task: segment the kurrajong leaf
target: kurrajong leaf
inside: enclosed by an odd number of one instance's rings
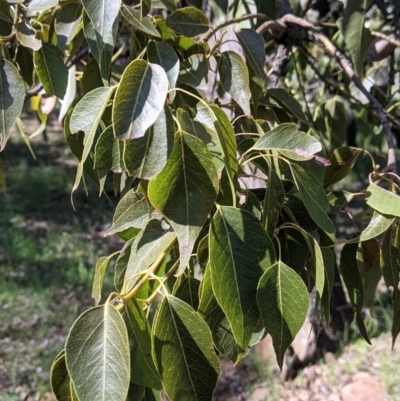
[[[286,90],[282,88],[272,88],[267,91],[268,95],[272,97],[280,106],[292,115],[293,115],[301,121],[307,121],[304,115],[303,110],[301,106],[297,100]]]
[[[42,45],[42,41],[41,40],[36,38],[35,36],[36,32],[30,27],[26,21],[23,21],[17,25],[16,34],[18,41],[24,46],[36,51],[40,49]]]
[[[12,63],[6,60],[0,59],[0,151],[3,150],[7,141],[10,136],[10,131],[16,120],[18,118],[22,111],[25,95],[25,87],[16,67],[14,67]]]
[[[168,78],[163,68],[156,64],[151,64],[143,60],[134,60],[125,70],[117,89],[114,101],[113,113],[112,117],[114,126],[114,135],[119,139],[131,139],[143,137],[147,129],[152,125],[163,110],[168,88]]]
[[[400,196],[394,193],[384,189],[373,183],[371,183],[366,190],[366,203],[371,207],[376,210],[380,213],[388,215],[400,217]]]
[[[66,342],[66,364],[80,401],[123,401],[127,396],[130,378],[130,354],[127,330],[121,315],[110,303],[95,307],[84,312],[75,322],[71,329]]]
[[[185,7],[177,10],[168,15],[166,19],[166,23],[168,27],[176,32],[181,35],[188,37],[194,37],[207,32],[209,28],[209,22],[207,18],[202,11],[194,7]]]
[[[207,325],[195,311],[188,304],[173,296],[167,295],[157,310],[153,325],[153,358],[159,371],[164,389],[170,400],[191,401],[209,401],[212,396],[220,370],[218,359],[214,351],[211,334]]]
[[[96,307],[99,303],[101,298],[101,293],[103,285],[104,277],[107,267],[110,261],[110,259],[115,255],[109,255],[111,256],[101,257],[99,258],[96,264],[94,277],[93,279],[92,294],[92,298],[94,298]]]
[[[306,318],[309,306],[309,297],[307,289],[303,281],[297,273],[282,262],[278,262],[267,269],[259,281],[257,292],[257,301],[263,323],[268,333],[272,336],[274,348],[279,366],[282,368],[284,355],[287,349],[294,339],[296,335],[303,325]]]
[[[50,378],[51,388],[57,400],[58,401],[73,401],[71,394],[71,382],[69,374],[66,365],[65,360],[65,356],[64,352],[61,356],[57,356],[52,365],[51,368]]]
[[[82,5],[77,2],[71,2],[62,4],[61,9],[57,12],[54,27],[57,34],[57,42],[58,46],[62,49],[72,41],[75,36],[77,32],[78,27],[81,22],[82,18]]]
[[[180,253],[180,266],[177,274],[182,274],[188,263],[196,240],[207,218],[218,192],[218,179],[217,172],[209,152],[204,144],[196,138],[184,133],[176,134],[173,150],[162,172],[149,182],[148,193],[150,202],[161,212],[172,226],[176,233],[178,238]]]
[[[159,33],[156,29],[153,24],[147,16],[141,17],[141,13],[130,7],[123,4],[121,9],[121,13],[125,19],[137,29],[143,32],[152,36],[160,38],[161,37]]]
[[[236,362],[238,362],[245,352],[260,316],[255,295],[258,283],[263,271],[275,262],[275,255],[272,242],[256,217],[247,211],[231,207],[219,207],[211,222],[209,242],[211,279],[214,295],[229,321],[236,341],[241,351]]]

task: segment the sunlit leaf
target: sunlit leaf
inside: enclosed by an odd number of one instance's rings
[[[94,278],[93,277],[92,294],[92,298],[94,298],[96,307],[99,303],[101,298],[101,294],[103,285],[104,277],[107,267],[111,259],[114,255],[109,255],[111,256],[101,257],[99,258],[96,264]]]
[[[17,38],[22,45],[36,51],[40,49],[42,46],[42,41],[39,39],[35,38],[36,33],[28,24],[25,20],[17,25],[16,34]]]
[[[70,2],[62,4],[61,9],[57,12],[54,27],[57,34],[57,43],[60,48],[63,49],[73,40],[77,32],[78,27],[81,22],[82,18],[82,5],[78,2]]]
[[[66,364],[80,401],[124,401],[128,392],[130,376],[130,354],[127,330],[124,322],[119,312],[110,304],[92,308],[83,313],[75,322],[71,329],[66,342]]]
[[[309,297],[307,289],[303,281],[297,273],[282,262],[278,262],[267,269],[260,280],[257,291],[257,301],[263,323],[268,333],[272,336],[274,348],[279,366],[282,368],[284,355],[286,350],[292,342],[305,321],[309,306]]]
[[[121,13],[126,20],[138,30],[155,37],[160,37],[160,35],[148,17],[141,17],[141,12],[123,4],[121,9]]]
[[[194,54],[183,60],[181,64],[178,78],[178,82],[182,84],[188,85],[194,88],[205,90],[207,89],[207,85],[209,66],[208,61],[204,54],[200,53],[198,54]]]
[[[214,351],[211,334],[207,325],[189,305],[175,297],[170,295],[164,298],[156,313],[153,326],[153,358],[159,371],[164,389],[168,397],[172,400],[193,401],[210,401],[216,384],[220,369],[218,359]]]
[[[28,10],[31,11],[42,11],[51,8],[55,6],[59,3],[59,0],[33,0],[29,3],[28,8]]]
[[[400,196],[394,193],[384,189],[373,183],[371,183],[366,190],[366,203],[371,207],[380,213],[388,215],[400,217]]]
[[[163,68],[156,64],[150,64],[143,60],[134,60],[124,71],[115,96],[113,111],[114,134],[119,139],[130,139],[143,137],[146,131],[156,120],[163,109],[167,94],[168,86],[168,78]]]
[[[206,147],[200,140],[188,134],[183,133],[176,135],[173,150],[162,172],[149,182],[148,193],[150,201],[165,217],[172,226],[177,235],[180,249],[180,266],[178,274],[183,272],[188,262],[196,240],[207,218],[218,192],[218,181],[217,172],[212,160],[211,156]]]
[[[62,120],[66,115],[71,105],[75,99],[76,91],[76,82],[75,77],[76,69],[74,65],[69,68],[68,73],[68,80],[66,92],[63,100],[60,100],[61,105],[59,113],[58,121],[62,122]]]

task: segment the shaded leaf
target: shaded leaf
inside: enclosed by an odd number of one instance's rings
[[[366,203],[371,207],[377,211],[383,214],[400,217],[400,196],[392,192],[390,192],[380,187],[373,183],[371,183],[366,190]]]
[[[101,299],[101,293],[103,285],[104,277],[106,270],[107,267],[111,259],[114,255],[115,254],[108,256],[99,258],[96,264],[94,278],[93,277],[92,294],[92,298],[94,298],[96,307],[98,305]]]
[[[58,98],[63,99],[67,88],[68,80],[68,70],[63,61],[60,49],[48,43],[43,43],[41,48],[37,51],[35,51],[33,57],[36,70],[42,85],[47,94],[55,94]]]
[[[125,306],[125,312],[123,316],[128,332],[130,346],[131,374],[131,381],[138,384],[154,388],[158,390],[162,390],[162,387],[159,374],[154,364],[151,353],[151,340],[150,327],[146,317],[140,305],[132,298]]]
[[[386,286],[393,287],[394,293],[398,293],[399,276],[400,272],[400,266],[398,262],[398,250],[391,243],[391,238],[392,230],[388,229],[383,237],[381,248],[381,254],[380,258],[382,271]]]
[[[124,282],[125,274],[130,256],[132,244],[134,240],[135,236],[134,236],[126,242],[119,255],[116,261],[115,267],[114,280],[114,285],[118,292],[122,292]],[[138,233],[141,231],[137,229]]]
[[[347,115],[345,107],[343,102],[336,96],[331,99],[327,100],[325,104],[325,114],[324,119],[325,123],[326,135],[329,142],[333,149],[337,148],[343,145],[346,139],[347,123]]]
[[[14,67],[12,63],[6,60],[0,59],[0,140],[0,151],[3,150],[7,141],[10,136],[10,131],[16,120],[18,118],[22,111],[25,95],[25,89],[24,84],[18,72],[17,68]]]
[[[256,217],[247,211],[230,207],[220,207],[215,214],[211,223],[209,244],[211,277],[213,292],[219,304],[229,320],[236,342],[241,350],[246,350],[260,316],[256,300],[254,296],[260,278],[264,270],[275,262],[275,254],[272,242]]]
[[[169,108],[165,106],[153,125],[148,129],[143,137],[129,140],[123,142],[123,157],[124,167],[130,176],[150,180],[162,171],[172,151],[174,140],[174,124],[171,112]]]
[[[177,274],[182,274],[190,258],[196,240],[207,218],[218,191],[218,180],[217,173],[209,152],[204,144],[193,136],[184,133],[176,135],[173,150],[162,172],[150,181],[148,189],[149,200],[165,217],[175,230],[178,238],[180,253],[180,267]]]
[[[329,213],[338,213],[343,209],[344,209],[348,202],[352,201],[353,195],[351,192],[345,191],[341,190],[343,191],[336,191],[332,192],[327,196],[330,206]]]
[[[308,212],[317,225],[328,233],[333,233],[335,230],[335,226],[326,214],[329,208],[329,204],[324,190],[318,180],[314,175],[297,165],[291,163],[291,168],[295,182],[299,190],[301,197]]]
[[[335,149],[330,159],[331,164],[325,169],[324,180],[324,188],[328,187],[346,177],[353,168],[356,161],[360,153],[362,153],[362,150],[357,148],[345,146]]]
[[[274,348],[279,366],[282,369],[284,355],[286,350],[292,342],[300,329],[303,325],[306,318],[309,306],[309,297],[307,289],[303,281],[298,274],[282,262],[278,262],[267,269],[261,278],[257,290],[257,301],[263,323],[266,330],[272,336]]]
[[[89,60],[84,69],[83,74],[81,81],[83,93],[85,95],[94,89],[98,88],[103,86],[103,83],[99,67],[97,63],[96,59],[93,58]]]
[[[183,301],[189,305],[195,310],[197,311],[199,304],[199,295],[200,281],[191,276],[185,277],[187,276],[181,276],[175,283],[173,290],[173,295]]]
[[[78,27],[81,22],[82,18],[82,5],[78,2],[69,2],[61,5],[61,9],[57,12],[55,22],[54,28],[57,34],[57,45],[62,49],[69,45],[74,38],[77,32]]]
[[[180,34],[187,37],[194,37],[207,32],[209,28],[209,22],[207,18],[202,11],[194,7],[184,7],[176,10],[167,16],[166,21],[167,26],[171,29]]]
[[[334,281],[335,257],[334,252],[329,248],[325,247],[321,247],[321,252],[322,252],[324,267],[325,275],[324,288],[321,303],[322,310],[324,314],[325,320],[328,327],[330,323],[330,302],[332,294]]]
[[[101,133],[95,147],[94,165],[94,169],[109,170],[113,171],[121,174],[122,170],[120,164],[120,145],[118,141],[114,136],[113,130],[113,126],[111,125]]]
[[[156,120],[163,109],[167,94],[168,86],[168,78],[163,68],[156,64],[150,64],[143,60],[134,60],[124,71],[115,96],[113,112],[114,135],[119,139],[130,139],[143,137],[146,131]]]
[[[273,234],[279,219],[280,212],[282,208],[284,201],[284,192],[283,188],[282,183],[277,174],[271,167],[268,174],[267,187],[263,204],[264,222],[264,227],[271,238]]]
[[[145,387],[137,384],[135,383],[130,382],[128,393],[127,397],[125,401],[143,401],[143,399],[145,395]]]
[[[26,21],[25,21],[18,23],[16,30],[16,34],[17,38],[22,45],[36,51],[40,49],[42,46],[42,42],[41,40],[36,38],[35,36],[36,32],[30,27]]]
[[[16,61],[18,64],[20,71],[21,74],[25,82],[30,86],[32,86],[33,82],[34,67],[33,58],[29,50],[23,46],[19,46],[18,51],[16,57]]]
[[[254,146],[255,149],[262,150],[271,150],[271,149],[279,151],[287,157],[294,160],[303,160],[310,159],[312,155],[322,150],[321,143],[314,137],[298,131],[296,125],[292,123],[286,123],[277,126],[258,140]]]
[[[164,298],[157,311],[154,319],[153,332],[153,356],[159,371],[164,389],[168,397],[173,400],[190,401],[210,401],[215,387],[220,369],[218,359],[214,351],[211,334],[207,325],[188,304],[170,295]]]
[[[232,51],[222,52],[218,65],[218,70],[222,86],[225,91],[229,93],[236,102],[243,110],[244,114],[251,115],[250,104],[250,100],[251,96],[248,70],[241,56]]]
[[[142,17],[141,12],[134,9],[123,4],[122,3],[121,13],[126,20],[138,30],[155,37],[161,37],[159,33],[154,26],[150,20],[147,16]]]
[[[200,53],[198,54],[194,54],[183,60],[181,64],[181,68],[179,72],[178,81],[179,83],[188,85],[194,88],[206,90],[207,89],[207,85],[209,66],[208,62],[204,54]]]
[[[71,378],[75,386],[76,393],[80,401],[120,401],[125,400],[128,392],[130,376],[130,364],[129,341],[126,326],[119,312],[110,304],[92,308],[83,313],[75,322],[71,329],[66,342],[66,364]]]
[[[50,378],[51,388],[55,397],[57,401],[73,401],[73,398],[71,396],[71,388],[70,390],[71,382],[70,377],[66,366],[65,359],[65,354],[60,355],[62,356],[57,356],[52,365],[51,368]]]

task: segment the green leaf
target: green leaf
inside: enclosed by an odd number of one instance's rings
[[[168,78],[163,68],[156,64],[150,64],[143,60],[134,60],[124,71],[115,96],[113,111],[114,135],[119,139],[130,139],[143,137],[147,129],[152,125],[163,110],[168,88]]]
[[[28,6],[28,10],[31,11],[41,11],[57,6],[59,1],[57,0],[32,0],[29,4]]]
[[[140,401],[162,401],[161,392],[158,391],[148,387],[145,387],[145,393],[143,399]]]
[[[57,34],[57,45],[62,49],[69,45],[74,38],[78,30],[79,25],[82,19],[82,5],[77,2],[69,2],[61,5],[61,9],[56,14],[54,29]]]
[[[165,217],[172,226],[176,233],[178,238],[180,253],[180,267],[177,274],[182,274],[188,263],[196,240],[207,218],[218,192],[218,176],[210,154],[204,144],[193,136],[182,133],[176,135],[173,150],[162,172],[150,181],[148,189],[149,200]]]
[[[130,364],[129,341],[126,326],[119,312],[110,304],[92,308],[83,313],[75,322],[71,329],[66,342],[66,364],[71,378],[75,386],[76,393],[80,401],[124,401],[127,396],[130,377]]]
[[[267,187],[266,191],[263,205],[264,221],[264,227],[271,238],[273,235],[279,219],[280,212],[282,208],[284,201],[284,192],[282,183],[279,177],[275,171],[270,167],[268,175]]]
[[[336,96],[331,99],[327,100],[325,104],[324,117],[325,124],[326,134],[328,141],[332,148],[337,148],[343,145],[346,139],[347,123],[347,115],[345,106],[343,102]]]
[[[366,190],[366,203],[371,207],[380,213],[389,215],[394,216],[400,217],[400,196],[394,193],[388,191],[380,187],[373,183],[371,183]]]
[[[172,115],[169,108],[165,106],[153,125],[148,129],[143,137],[129,140],[123,142],[123,160],[125,168],[130,176],[150,180],[160,173],[166,164],[168,158],[172,152],[174,139],[174,124]]]
[[[108,170],[113,171],[117,173],[121,173],[122,171],[120,164],[120,145],[117,139],[115,139],[113,131],[113,126],[109,125],[101,134],[96,144],[95,149],[94,164],[94,168],[98,170]]]
[[[10,131],[16,120],[19,116],[21,114],[24,102],[25,92],[25,87],[16,67],[14,67],[12,63],[6,60],[0,59],[0,151],[3,150],[7,141],[10,136]]]
[[[65,359],[65,353],[55,359],[51,367],[50,380],[52,390],[55,397],[57,401],[73,401],[73,398],[71,396],[71,388],[70,390],[71,382],[70,377],[66,366]]]
[[[83,165],[87,158],[92,147],[97,129],[104,111],[107,105],[114,88],[102,87],[93,90],[84,96],[76,105],[71,115],[70,126],[71,133],[75,133],[82,130],[85,134],[83,152],[78,166],[77,173],[73,188],[73,192],[79,185],[83,170]]]
[[[326,188],[335,183],[339,181],[348,175],[353,168],[356,161],[360,153],[362,153],[362,150],[357,148],[345,146],[335,149],[330,159],[331,164],[325,169],[324,180],[324,187]]]
[[[92,291],[92,298],[94,298],[96,307],[98,305],[101,299],[101,293],[103,285],[104,277],[106,270],[107,267],[111,259],[114,255],[113,253],[112,255],[104,257],[100,257],[96,263],[95,272],[93,280]]]
[[[167,44],[162,42],[150,41],[147,47],[148,62],[160,65],[164,70],[167,76],[169,83],[169,89],[174,89],[179,75],[180,65],[179,59],[175,51],[172,47]],[[171,93],[170,98],[173,94],[175,93]]]
[[[259,220],[261,220],[262,210],[260,202],[256,195],[250,190],[246,190],[245,193],[246,198],[245,202],[241,208],[250,212]],[[229,206],[229,204],[226,205]]]
[[[200,281],[196,279],[192,276],[180,276],[175,283],[173,290],[173,295],[183,301],[189,305],[195,310],[197,311],[199,304],[199,295]]]
[[[388,216],[381,215],[379,212],[374,211],[371,219],[367,227],[362,231],[360,236],[356,238],[347,241],[347,243],[355,243],[367,241],[380,235],[386,231],[392,224],[395,219]]]
[[[398,293],[398,286],[399,282],[400,266],[398,262],[398,250],[391,243],[391,238],[392,230],[388,229],[383,237],[381,248],[381,266],[384,279],[387,287],[393,287],[393,291]]]
[[[41,40],[36,38],[35,36],[36,32],[30,27],[26,21],[23,21],[17,25],[16,31],[16,35],[19,42],[24,46],[31,49],[36,51],[39,50],[42,46],[42,42]]]
[[[148,17],[141,17],[141,12],[137,11],[132,8],[122,4],[121,13],[124,18],[132,25],[138,30],[150,35],[160,38],[161,36],[152,23]]]
[[[135,383],[130,382],[128,393],[127,397],[125,401],[143,401],[145,394],[145,387],[141,385],[139,385]]]
[[[322,297],[321,302],[321,307],[324,314],[327,327],[330,323],[330,302],[332,294],[334,281],[335,257],[333,252],[330,248],[324,247],[320,247],[323,258],[323,263],[325,274],[324,288]]]
[[[340,258],[340,271],[347,290],[348,296],[352,305],[360,332],[369,344],[370,343],[362,317],[362,309],[364,301],[364,295],[363,284],[357,261],[357,254],[358,244],[345,244],[342,250]]]
[[[240,55],[232,51],[227,51],[222,53],[218,65],[218,71],[223,89],[230,94],[246,115],[251,115],[250,104],[250,100],[251,96],[248,70],[245,63]]]
[[[367,48],[372,40],[372,37],[369,31],[365,26],[367,19],[366,13],[368,11],[370,0],[353,0],[345,3],[342,19],[338,20],[338,25],[348,49],[350,52],[355,71],[358,77],[363,78],[363,66]]]
[[[182,35],[188,37],[194,37],[207,32],[209,28],[209,22],[207,18],[202,11],[194,7],[184,7],[177,10],[168,15],[166,19],[166,23],[169,28]]]
[[[275,262],[275,254],[272,242],[256,217],[247,211],[230,207],[219,207],[211,222],[209,243],[211,279],[214,294],[219,304],[229,320],[236,342],[241,350],[246,350],[260,316],[255,297],[258,282],[264,270]],[[242,355],[239,355],[237,362]]]
[[[58,118],[58,121],[61,122],[66,115],[71,105],[75,99],[76,91],[76,80],[75,76],[76,70],[75,64],[68,69],[68,80],[66,92],[63,100],[60,100],[61,105]]]
[[[131,381],[138,384],[154,388],[158,390],[162,390],[162,387],[159,374],[154,364],[151,354],[151,339],[149,323],[140,305],[132,298],[125,306],[125,312],[123,316],[128,332],[130,346],[131,372]]]
[[[182,61],[178,79],[179,83],[188,85],[194,88],[206,90],[208,85],[208,79],[209,65],[207,59],[204,54],[200,53],[198,54],[194,54],[190,56]]]
[[[135,236],[126,242],[120,253],[115,265],[114,284],[118,292],[122,292],[123,287],[124,283],[125,274],[130,256],[132,244],[134,240]]]
[[[330,204],[329,214],[330,213],[338,213],[351,201],[353,197],[353,193],[346,191],[343,190],[339,191],[334,191],[330,193],[327,197]]]
[[[335,230],[335,226],[326,214],[329,208],[329,204],[325,192],[317,178],[312,174],[301,167],[291,163],[291,168],[294,179],[300,193],[301,199],[302,199],[307,210],[311,217],[318,226],[328,233],[333,233]]]
[[[68,70],[62,59],[62,54],[59,48],[47,43],[43,43],[41,48],[37,51],[34,51],[33,57],[36,70],[43,87],[47,94],[55,94],[58,98],[63,99],[66,92],[68,81]]]
[[[130,256],[125,275],[125,294],[133,288],[139,277],[160,255],[167,248],[175,241],[176,235],[169,225],[165,221],[151,220],[142,232],[136,237],[132,244]]]
[[[299,103],[287,90],[280,88],[272,88],[267,90],[267,94],[273,98],[277,104],[287,111],[290,115],[294,115],[297,118],[302,121],[307,121],[304,115],[302,106]]]
[[[261,150],[275,150],[280,152],[287,157],[294,160],[306,160],[311,158],[316,153],[321,151],[322,149],[321,143],[314,137],[298,131],[296,125],[292,123],[286,123],[277,126],[259,139],[254,146],[254,149]]]
[[[164,389],[169,399],[184,401],[210,401],[218,378],[220,369],[218,359],[214,351],[211,334],[207,325],[189,305],[175,297],[169,295],[164,298],[156,313],[153,326],[153,356],[159,371]]]
[[[84,69],[82,78],[81,80],[83,95],[85,95],[94,89],[98,88],[103,86],[103,83],[98,63],[97,63],[96,59],[93,58],[89,60]]]
[[[309,306],[309,297],[307,289],[303,281],[298,274],[282,262],[278,262],[267,269],[261,278],[257,290],[257,301],[263,323],[266,330],[271,335],[278,363],[281,369],[285,352],[294,339],[296,335],[303,325],[306,318]]]
[[[16,61],[20,69],[20,72],[25,82],[30,86],[34,85],[33,84],[34,67],[33,58],[30,52],[26,47],[20,46],[19,48],[18,46],[18,51],[16,57]]]
[[[133,188],[121,199],[117,206],[114,216],[111,228],[106,231],[105,236],[120,232],[132,227],[140,229],[144,228],[147,224],[150,218],[150,209],[146,197],[136,192]]]
[[[240,359],[240,355],[246,354],[246,349],[240,349],[237,344],[232,332],[230,324],[227,318],[214,295],[211,280],[211,271],[209,267],[207,267],[201,283],[201,297],[198,309],[198,313],[205,321],[210,328],[216,349],[233,363]]]
[[[324,290],[325,282],[325,276],[324,261],[320,246],[316,240],[312,235],[308,233],[307,236],[309,245],[311,249],[310,249],[313,255],[313,259],[312,264],[313,269],[311,273],[314,276],[316,293],[317,296],[316,301],[316,308],[318,307],[319,303],[322,299]]]
[[[246,57],[247,62],[251,67],[255,75],[267,82],[267,77],[264,68],[266,60],[265,59],[265,45],[263,37],[253,30],[249,29],[243,29],[235,32],[235,33]]]

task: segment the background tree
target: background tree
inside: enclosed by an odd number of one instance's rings
[[[93,286],[94,307],[83,313],[72,327],[64,349],[55,359],[52,369],[52,388],[58,400],[123,400],[159,399],[161,390],[172,400],[210,400],[219,374],[218,353],[237,363],[268,333],[272,336],[278,364],[282,367],[285,353],[308,315],[312,293],[312,318],[329,328],[331,320],[331,299],[338,258],[341,273],[361,335],[369,342],[362,312],[364,306],[372,308],[375,290],[381,274],[393,292],[393,343],[399,331],[400,201],[394,135],[399,125],[396,115],[398,103],[398,57],[399,5],[397,1],[350,1],[345,4],[335,1],[264,1],[259,4],[245,1],[176,3],[172,0],[134,2],[128,5],[115,0],[83,1],[33,0],[29,2],[0,0],[0,81],[1,89],[0,148],[4,149],[14,122],[24,132],[20,115],[24,107],[35,110],[44,130],[47,117],[42,108],[60,101],[59,118],[63,120],[66,141],[79,163],[71,197],[87,176],[98,185],[101,195],[109,182],[121,197],[108,235],[117,235],[126,242],[120,252],[98,259]],[[344,237],[333,221],[356,198],[370,213],[367,221],[356,225],[353,235]],[[364,188],[356,191],[335,190],[335,185],[350,173],[360,154],[370,157]],[[102,283],[110,259],[115,258],[115,291],[102,300]],[[388,153],[384,167],[378,165],[369,151]],[[4,172],[0,170],[1,185],[5,188]]]

